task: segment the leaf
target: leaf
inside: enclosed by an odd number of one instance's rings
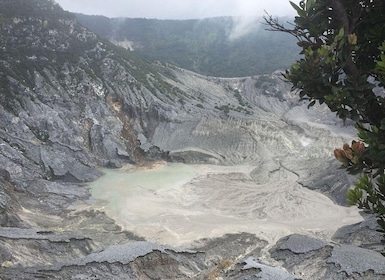
[[[296,70],[300,69],[300,65],[297,63],[296,63],[291,66],[292,70]]]
[[[344,36],[345,32],[343,26],[339,31],[335,38],[335,42],[337,42],[341,40]]]
[[[381,220],[377,220],[378,225],[383,229],[385,229],[385,221]],[[381,232],[383,232],[382,230]]]
[[[377,65],[382,68],[385,68],[385,62],[383,61],[377,61]]]
[[[306,48],[311,47],[311,43],[307,41],[301,41],[297,42],[297,44],[298,46],[303,48],[306,49]]]
[[[381,130],[385,130],[385,119],[383,119],[381,120],[381,124],[380,128]]]
[[[356,187],[355,189],[352,189],[347,192],[346,195],[348,202],[348,204],[352,206],[353,205],[357,204],[360,200],[362,198],[363,194],[362,190]]]
[[[356,45],[357,43],[357,37],[355,33],[351,33],[353,34],[349,34],[348,37],[348,42],[353,45]]]
[[[306,3],[306,10],[309,11],[313,5],[315,0],[308,0]]]
[[[381,46],[380,45],[379,50],[384,51],[385,51],[385,42],[383,42]]]
[[[297,11],[297,14],[301,17],[305,17],[306,15],[305,11],[303,10],[297,5],[291,1],[289,1],[289,2],[293,8]]]
[[[379,130],[376,126],[372,125],[374,126],[371,126],[372,132],[376,134],[378,134]]]

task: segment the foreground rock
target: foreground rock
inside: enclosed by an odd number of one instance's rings
[[[298,235],[292,235],[279,241],[270,251],[272,257],[279,261],[283,261],[283,266],[291,272],[305,279],[384,279],[385,275],[385,267],[384,258],[380,253],[370,250],[350,245],[342,245],[329,243],[321,240]]]
[[[84,257],[74,257],[67,261],[62,260],[58,263],[50,265],[47,258],[44,264],[19,268],[7,268],[3,262],[2,279],[20,279],[24,278],[33,279],[49,278],[60,279],[112,279],[162,279],[218,279],[232,279],[246,277],[253,279],[297,279],[296,277],[281,269],[270,266],[256,260],[253,256],[259,255],[266,243],[252,235],[248,234],[226,235],[225,237],[212,240],[202,240],[195,246],[198,251],[182,250],[141,241],[133,241],[124,245],[115,245],[98,252],[90,253],[90,249],[79,245],[79,239],[57,236],[52,233],[38,233],[29,230],[30,236],[24,231],[25,236],[20,236],[23,234],[6,230],[1,234],[15,239],[24,238],[31,241],[44,240],[48,241],[45,250],[50,249],[51,251],[58,247],[65,247],[66,255],[75,251],[84,253]],[[91,245],[84,241],[84,245]],[[74,248],[74,244],[78,245]]]

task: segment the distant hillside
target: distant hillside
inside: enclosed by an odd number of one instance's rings
[[[178,66],[206,75],[228,77],[237,77],[268,73],[289,67],[297,56],[299,50],[296,45],[295,39],[288,35],[275,32],[267,31],[262,18],[250,24],[240,23],[230,17],[213,18],[201,20],[169,20],[117,18],[113,19],[101,16],[89,16],[77,13],[77,18],[82,24],[102,37],[106,38],[131,50],[143,58],[173,63]],[[287,21],[282,18],[282,22]]]

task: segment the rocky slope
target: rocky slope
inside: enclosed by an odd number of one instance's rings
[[[0,254],[1,278],[6,279],[108,279],[217,279],[242,279],[246,277],[253,279],[324,279],[379,279],[385,275],[382,258],[375,250],[381,238],[374,233],[372,223],[342,229],[335,240],[341,245],[300,236],[287,237],[271,249],[271,260],[257,260],[267,243],[248,233],[228,235],[215,240],[202,240],[191,250],[183,250],[146,242],[141,238],[121,229],[115,222],[99,211],[88,210],[73,212],[73,206],[80,201],[88,201],[89,195],[85,183],[96,179],[100,174],[99,167],[117,168],[129,163],[140,165],[159,159],[192,163],[232,164],[253,163],[260,167],[253,171],[254,181],[265,183],[281,169],[297,174],[299,184],[323,192],[339,203],[344,204],[344,194],[352,179],[337,169],[338,165],[330,156],[331,150],[351,136],[351,131],[321,107],[309,112],[289,91],[288,85],[281,81],[279,73],[264,76],[230,79],[206,77],[165,64],[151,64],[129,55],[126,51],[115,47],[79,25],[74,17],[49,0],[0,0],[1,43],[0,56]],[[356,266],[362,253],[368,261]]]

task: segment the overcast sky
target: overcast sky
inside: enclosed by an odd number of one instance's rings
[[[251,17],[264,15],[264,9],[270,14],[276,16],[294,15],[293,10],[289,3],[289,0],[55,0],[64,9],[73,12],[78,12],[91,15],[104,15],[110,17],[130,17],[166,19],[196,19],[209,17],[226,16],[238,16]],[[294,0],[295,3],[300,2]]]

